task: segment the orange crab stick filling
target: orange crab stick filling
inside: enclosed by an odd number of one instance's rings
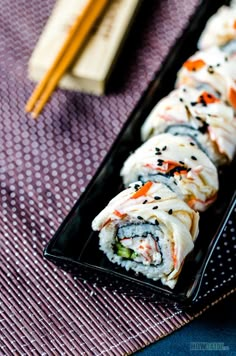
[[[188,205],[192,208],[194,208],[195,203],[199,203],[198,202],[207,206],[211,204],[216,200],[217,196],[217,194],[216,194],[211,198],[210,198],[205,201],[195,198],[192,197],[192,198],[188,200]]]
[[[232,106],[236,109],[236,91],[235,89],[231,87],[229,93],[229,100]]]
[[[207,92],[203,92],[199,97],[198,99],[198,103],[200,103],[204,102],[206,104],[211,104],[221,101],[213,95]]]
[[[197,60],[187,60],[183,65],[187,70],[191,71],[195,71],[199,70],[205,66],[206,64],[203,60],[199,59]]]
[[[123,214],[121,213],[117,210],[116,210],[112,213],[122,219],[127,216],[127,214]]]
[[[173,169],[180,166],[180,163],[178,162],[173,161],[169,160],[163,160],[163,162],[157,166],[152,164],[145,164],[145,167],[149,167],[149,168],[158,170],[159,171],[167,173]],[[180,171],[182,172],[174,172],[178,174],[179,173],[183,174],[187,173],[187,171],[183,166],[183,170]]]
[[[179,162],[177,162],[169,160],[165,160],[164,163],[165,164],[169,165],[168,166],[167,172],[179,166],[180,165]]]
[[[132,195],[131,199],[135,199],[140,197],[146,195],[149,190],[151,187],[153,183],[149,181],[146,183]]]

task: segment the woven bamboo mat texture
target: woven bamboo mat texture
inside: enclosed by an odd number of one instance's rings
[[[0,0],[0,173],[1,195],[0,228],[0,355],[120,355],[132,353],[168,334],[187,323],[194,317],[194,313],[184,311],[177,305],[164,305],[156,301],[147,301],[103,288],[74,277],[45,260],[42,253],[46,245],[91,179],[121,128],[170,48],[187,23],[197,4],[197,0],[184,0],[179,7],[179,0],[149,0],[137,21],[128,46],[126,46],[107,95],[100,97],[57,90],[37,122],[24,115],[24,104],[35,86],[27,78],[27,62],[54,4],[53,0],[9,1]],[[233,223],[235,215],[225,229],[230,229],[235,240]]]

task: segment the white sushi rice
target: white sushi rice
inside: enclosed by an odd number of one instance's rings
[[[110,225],[107,227],[103,228],[99,235],[100,240],[99,241],[100,248],[107,256],[110,261],[119,265],[123,267],[127,270],[132,270],[138,273],[140,273],[151,279],[156,281],[160,280],[166,285],[173,289],[177,281],[176,277],[179,272],[178,268],[174,267],[172,256],[172,244],[173,242],[166,238],[164,232],[158,229],[158,233],[159,237],[158,242],[161,252],[162,256],[162,264],[153,266],[151,265],[145,265],[139,262],[129,260],[117,255],[114,251],[114,243],[116,235],[117,229],[114,223],[113,227]],[[171,220],[175,220],[174,217],[169,216],[168,219]],[[175,234],[179,230],[177,226],[175,226]],[[164,230],[168,229],[165,226]],[[191,243],[191,249],[193,246]]]
[[[100,248],[106,255],[110,261],[124,267],[127,271],[132,270],[154,280],[159,280],[170,288],[174,288],[185,257],[193,248],[193,241],[196,237],[198,233],[198,223],[199,215],[190,208],[165,186],[159,183],[153,183],[145,197],[131,198],[135,192],[134,186],[138,183],[136,182],[129,188],[119,193],[97,217],[93,221],[92,226],[94,230],[99,230],[99,242]],[[118,255],[115,246],[118,229],[125,224],[154,224],[158,221],[156,229],[158,248],[160,252],[162,260],[160,264],[154,263],[143,263],[128,259]],[[120,218],[113,213],[118,211],[126,217]],[[142,215],[143,221],[137,220],[137,215]],[[154,200],[157,195],[160,199]],[[173,250],[175,255],[175,259],[173,259]],[[158,205],[158,209],[152,209]],[[145,198],[146,203],[142,204]],[[118,241],[122,244],[122,239]],[[142,187],[139,181],[138,184]]]

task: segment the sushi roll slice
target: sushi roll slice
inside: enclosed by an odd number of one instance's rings
[[[228,57],[225,53],[221,51],[216,47],[213,47],[204,51],[198,51],[184,63],[177,76],[176,86],[178,87],[184,85],[204,90],[215,96],[220,98],[236,110],[236,60]]]
[[[236,8],[226,6],[222,6],[208,21],[204,30],[201,35],[198,43],[198,47],[200,50],[204,50],[210,47],[215,46],[220,47],[220,49],[229,55],[236,55]]]
[[[190,137],[184,136],[175,136],[169,133],[165,133],[151,138],[142,145],[132,154],[128,158],[125,162],[121,171],[121,175],[126,186],[135,181],[139,180],[143,182],[149,181],[160,182],[168,186],[173,191],[191,207],[195,210],[204,211],[216,199],[218,188],[218,177],[216,168],[204,152],[199,149]]]
[[[111,262],[119,264],[127,270],[132,270],[154,280],[160,280],[163,284],[173,288],[177,281],[184,259],[193,248],[198,232],[198,227],[199,215],[185,203],[177,197],[178,196],[165,186],[159,183],[154,183],[149,181],[144,184],[141,182],[135,182],[128,188],[119,193],[92,222],[92,229],[99,232],[99,242],[100,248],[106,255]]]
[[[233,109],[213,95],[203,90],[196,89],[189,87],[183,86],[178,89],[173,91],[166,97],[161,100],[154,108],[144,123],[141,129],[142,140],[144,141],[153,136],[158,134],[167,132],[175,135],[190,136],[200,149],[204,151],[216,166],[231,162],[234,156],[236,147],[236,122]]]

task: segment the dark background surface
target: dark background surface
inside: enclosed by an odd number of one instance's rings
[[[189,355],[190,351],[195,355],[207,354],[214,355],[236,355],[236,296],[235,293],[223,300],[187,325],[165,338],[141,351],[136,353],[137,356],[151,356],[164,354],[167,355]],[[196,350],[190,350],[194,347],[201,347],[201,342],[203,347],[208,347],[212,349],[206,351]],[[214,347],[219,348],[217,351]],[[223,351],[220,347],[225,348]]]

